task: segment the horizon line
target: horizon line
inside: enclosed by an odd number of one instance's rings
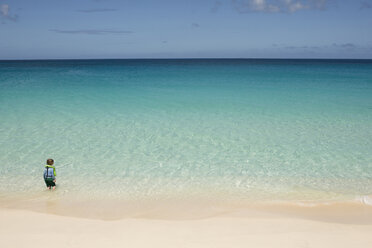
[[[143,58],[38,58],[32,59],[28,58],[22,59],[0,59],[1,62],[6,61],[63,61],[70,60],[68,61],[75,60],[372,60],[372,58],[278,58],[272,57],[274,58],[264,57],[248,57],[250,58],[234,57],[221,58],[211,57],[199,57],[191,58],[187,57],[183,58],[154,58],[147,57]]]

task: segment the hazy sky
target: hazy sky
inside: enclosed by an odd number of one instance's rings
[[[265,58],[372,58],[372,0],[189,0],[8,0],[0,0],[0,59],[94,58],[197,58],[201,57]]]

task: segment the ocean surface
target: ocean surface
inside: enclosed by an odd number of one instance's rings
[[[224,201],[283,201],[313,203],[335,201],[361,200],[370,203],[372,192],[372,60],[334,60],[206,59],[188,60],[92,60],[0,61],[0,199],[15,196],[33,195],[37,198],[50,193],[46,189],[42,176],[46,159],[53,157],[57,171],[57,190],[53,193],[61,198],[70,197],[89,199],[220,199]]]

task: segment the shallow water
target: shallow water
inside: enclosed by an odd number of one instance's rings
[[[243,200],[263,201],[267,200],[312,202],[352,200],[372,193],[372,61],[367,60],[113,60],[78,60],[74,61],[1,61],[0,67],[0,195],[3,199],[10,196],[28,194],[40,197],[44,194],[43,167],[47,158],[54,158],[57,170],[58,196],[92,199],[163,199],[184,198]]]

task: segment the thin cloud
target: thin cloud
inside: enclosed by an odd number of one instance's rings
[[[272,4],[267,3],[265,0],[232,0],[232,3],[234,7],[239,13],[258,12],[279,12],[280,10],[281,9],[277,6]]]
[[[309,6],[305,5],[300,2],[297,2],[289,4],[287,6],[288,11],[292,13],[300,10],[309,8]]]
[[[334,43],[332,45],[333,47],[344,48],[350,48],[348,49],[353,48],[357,48],[357,45],[356,45],[352,43],[344,43],[340,44]]]
[[[360,46],[356,44],[352,43],[334,43],[330,45],[316,46],[310,46],[306,45],[302,46],[293,46],[281,44],[272,44],[273,47],[281,49],[294,50],[310,50],[329,49],[370,49],[370,47]]]
[[[303,10],[308,10],[312,9],[321,10],[325,9],[328,0],[268,0],[232,0],[233,7],[235,8],[237,12],[242,13],[258,12],[273,13],[277,13],[281,12],[292,13]]]
[[[215,13],[218,11],[222,4],[222,2],[220,1],[215,1],[214,4],[210,10],[210,12]]]
[[[52,29],[48,30],[50,31],[63,34],[77,34],[96,35],[115,34],[130,34],[134,33],[132,31],[122,30],[116,30],[98,29],[88,29],[70,30]]]
[[[309,5],[311,8],[321,10],[325,10],[328,3],[332,2],[333,1],[325,0],[308,0],[309,4]],[[334,0],[333,2],[335,2]]]
[[[321,47],[315,46],[286,46],[282,48],[287,49],[294,50],[296,49],[307,50],[311,49],[309,50],[314,50],[321,49]]]
[[[361,10],[366,9],[371,9],[372,7],[372,3],[367,1],[361,1],[360,4],[360,8]]]
[[[109,8],[98,8],[94,9],[81,9],[77,10],[77,12],[88,13],[104,12],[112,12],[117,11],[117,9]]]
[[[7,21],[17,22],[18,20],[18,15],[15,14],[11,15],[10,10],[10,8],[8,4],[4,4],[0,5],[0,17],[3,21],[4,24]]]
[[[8,16],[9,10],[9,5],[5,4],[2,4],[0,10],[1,15],[4,16]]]

